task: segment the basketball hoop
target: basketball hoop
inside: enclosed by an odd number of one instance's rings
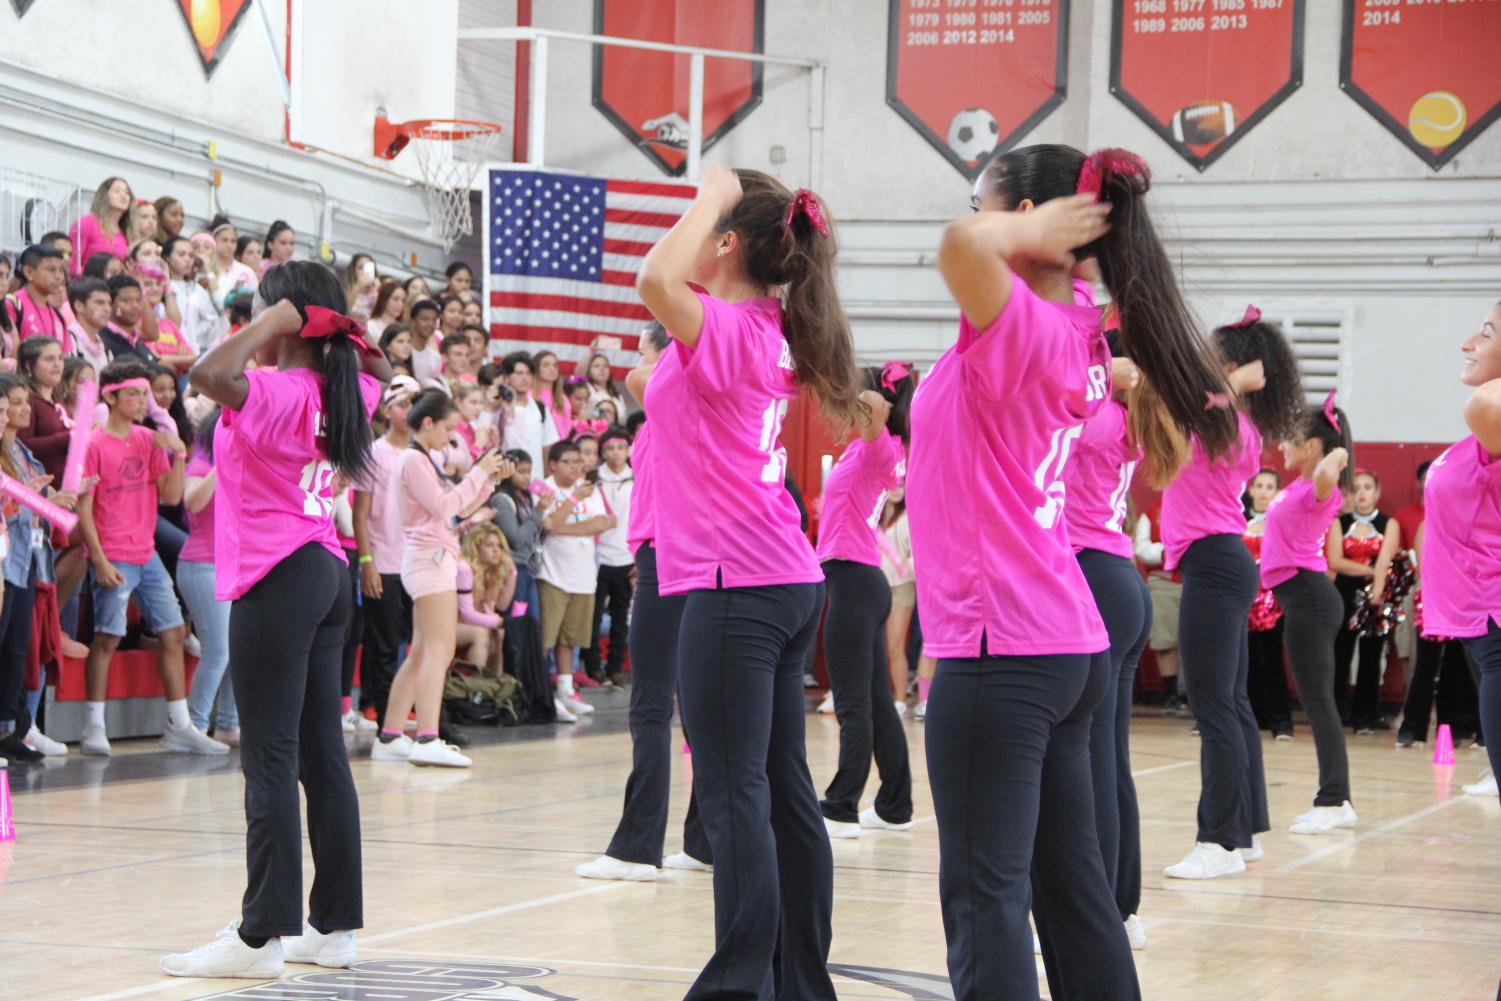
[[[415,150],[434,230],[448,251],[460,237],[473,232],[470,192],[472,183],[501,133],[503,127],[496,123],[468,120],[432,119],[394,123],[377,114],[374,132],[374,156],[392,160],[410,144]]]

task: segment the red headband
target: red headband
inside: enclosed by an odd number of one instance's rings
[[[356,320],[348,316],[326,308],[317,306],[309,306],[305,308],[306,320],[300,335],[303,339],[322,340],[343,334],[357,352],[368,357],[379,357],[383,354],[365,340],[363,326]]]
[[[1261,311],[1253,305],[1248,304],[1245,312],[1242,318],[1236,322],[1224,325],[1226,329],[1239,329],[1248,327],[1260,321],[1262,316]]]
[[[784,221],[784,242],[791,229],[794,219],[801,213],[819,234],[825,237],[830,237],[830,229],[822,211],[821,206],[816,195],[808,189],[800,188],[792,195]]]
[[[1336,432],[1343,432],[1337,417],[1335,403],[1336,395],[1335,391],[1330,391],[1324,401],[1322,409],[1324,415]]]
[[[1110,175],[1125,176],[1137,176],[1150,180],[1151,173],[1144,160],[1130,151],[1119,148],[1106,148],[1098,150],[1086,157],[1081,168],[1076,188],[1076,194],[1092,194],[1096,201],[1100,200],[1105,182]]]
[[[895,361],[888,361],[882,368],[881,383],[884,388],[895,393],[899,384],[910,376],[912,368],[911,363]]]

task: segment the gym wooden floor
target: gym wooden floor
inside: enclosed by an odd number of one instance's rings
[[[574,877],[573,866],[600,853],[616,822],[630,755],[623,712],[609,712],[578,726],[501,732],[476,749],[473,771],[424,770],[354,758],[364,824],[366,926],[356,975],[288,966],[289,984],[174,980],[157,973],[160,954],[199,945],[236,914],[243,881],[242,785],[236,762],[164,755],[150,742],[117,743],[113,761],[72,757],[42,769],[12,769],[17,841],[0,846],[0,997],[32,1000],[149,998],[589,999],[635,1001],[681,998],[713,941],[710,875],[672,872],[653,884],[596,883]],[[1134,722],[1134,759],[1143,819],[1145,886],[1141,912],[1151,945],[1135,955],[1145,997],[1162,1001],[1435,999],[1493,1001],[1501,971],[1501,803],[1461,794],[1485,767],[1484,752],[1460,749],[1457,767],[1434,768],[1427,751],[1395,751],[1388,737],[1349,739],[1359,828],[1330,837],[1294,837],[1285,828],[1310,801],[1317,769],[1306,727],[1293,743],[1264,745],[1275,831],[1265,839],[1266,859],[1238,878],[1202,883],[1168,882],[1159,872],[1191,847],[1199,747],[1186,722],[1141,715]],[[922,758],[922,724],[908,721],[916,780],[917,828],[834,843],[836,984],[843,999],[949,998],[936,885],[937,841]],[[809,716],[809,755],[817,783],[828,781],[837,756],[833,718]],[[677,847],[687,779],[687,761],[678,755],[669,851]]]

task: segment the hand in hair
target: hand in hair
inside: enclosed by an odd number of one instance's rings
[[[1233,370],[1228,377],[1228,381],[1232,390],[1239,396],[1244,396],[1264,389],[1267,383],[1264,362],[1258,359]]]
[[[710,165],[706,170],[695,197],[688,209],[646,256],[637,277],[637,292],[647,308],[672,336],[690,349],[696,346],[703,326],[703,306],[697,295],[688,285],[700,248],[714,234],[719,221],[727,216],[743,195],[740,180],[734,171],[720,165]]]
[[[867,441],[875,441],[885,429],[891,413],[892,405],[881,393],[873,390],[864,390],[859,395],[859,400],[865,406],[860,415],[859,434]]]
[[[303,320],[295,305],[289,300],[284,299],[265,309],[235,336],[226,338],[199,359],[190,372],[189,378],[191,387],[228,409],[238,410],[243,407],[249,391],[249,382],[244,372],[261,350],[282,337],[293,335],[301,331]]]
[[[1111,359],[1111,373],[1113,392],[1129,392],[1134,389],[1140,384],[1141,376],[1140,369],[1131,359],[1124,357],[1116,357]]]

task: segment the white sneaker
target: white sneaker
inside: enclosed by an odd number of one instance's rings
[[[1498,795],[1498,786],[1496,776],[1488,771],[1485,776],[1477,783],[1464,785],[1463,790],[1466,795],[1475,796],[1489,796],[1494,797]]]
[[[825,817],[824,821],[828,835],[832,839],[858,839],[861,835],[862,831],[860,823],[832,821]]]
[[[587,715],[595,712],[595,708],[589,703],[575,693],[567,697],[564,701],[568,709],[575,715]]]
[[[82,732],[80,742],[81,753],[85,755],[112,756],[112,750],[104,727],[99,725],[86,725]]]
[[[234,923],[219,933],[213,941],[186,953],[171,954],[162,958],[159,964],[162,971],[172,976],[212,978],[277,979],[284,973],[283,948],[279,938],[270,938],[261,949],[251,949],[239,936]]]
[[[1240,851],[1233,849],[1227,850],[1214,843],[1197,842],[1182,862],[1166,867],[1163,871],[1165,876],[1172,878],[1203,880],[1239,874],[1245,872],[1245,863]]]
[[[189,632],[184,641],[184,652],[196,658],[202,658],[202,648],[200,639],[196,634]]]
[[[205,755],[227,755],[230,749],[228,745],[212,739],[190,724],[186,727],[174,726],[169,720],[158,742],[161,747],[169,751]]]
[[[1124,922],[1125,929],[1132,949],[1138,951],[1145,949],[1147,945],[1147,938],[1144,927],[1138,916],[1134,914],[1127,916]]]
[[[567,703],[561,698],[555,697],[555,705],[556,721],[560,723],[577,723],[577,716],[569,710]]]
[[[0,769],[8,769],[8,760],[0,756]]]
[[[898,717],[903,719],[907,715],[908,709],[908,703],[904,700],[896,700],[894,704]]]
[[[413,752],[415,742],[403,734],[388,742],[377,739],[372,745],[371,754],[372,760],[377,761],[405,762],[409,760]]]
[[[641,863],[627,862],[607,855],[603,855],[591,862],[578,865],[575,870],[577,875],[585,878],[607,880],[632,881],[655,881],[658,877],[658,870],[653,866]]]
[[[1241,854],[1244,861],[1248,863],[1261,861],[1265,858],[1262,843],[1261,835],[1253,835],[1253,846],[1249,849],[1241,849]]]
[[[914,718],[918,721],[925,721],[927,706],[926,699],[918,703],[914,711]]]
[[[23,742],[34,750],[46,756],[65,756],[69,753],[66,745],[48,737],[39,730],[34,723],[24,737]]]
[[[873,807],[869,807],[859,812],[859,827],[866,829],[871,829],[893,831],[910,831],[914,825],[910,820],[904,823],[891,823],[880,818]]]
[[[825,696],[816,709],[817,713],[826,715],[834,713],[834,697],[831,689]]]
[[[713,866],[694,857],[685,851],[680,851],[665,858],[663,862],[664,868],[687,871],[713,872]]]
[[[1354,826],[1357,821],[1357,816],[1351,804],[1347,801],[1338,807],[1324,807],[1316,806],[1306,814],[1299,818],[1290,828],[1292,833],[1303,834],[1320,834],[1329,833],[1337,829]]]
[[[349,712],[344,714],[341,718],[343,733],[365,733],[377,731],[378,727],[374,721],[368,719],[361,713],[352,708]]]
[[[336,931],[326,935],[307,925],[301,936],[281,939],[283,960],[289,963],[316,965],[328,968],[347,968],[353,965],[357,958],[356,933],[352,930]]]
[[[435,738],[428,741],[417,741],[411,749],[407,760],[413,765],[464,768],[472,767],[472,760],[454,745]]]

